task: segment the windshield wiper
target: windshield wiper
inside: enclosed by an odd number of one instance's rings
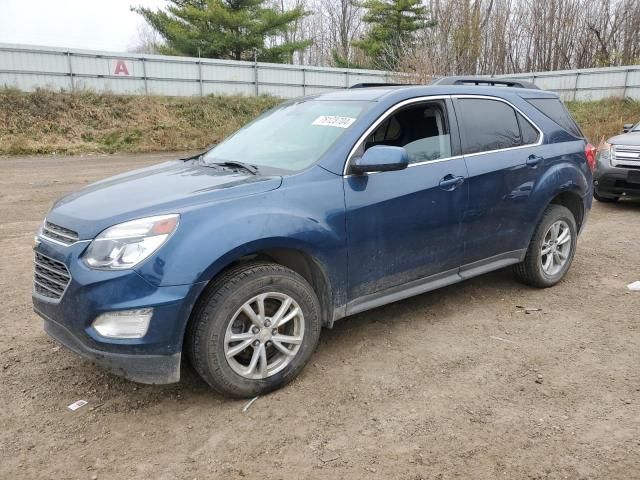
[[[203,164],[208,165],[216,165],[230,167],[238,167],[246,170],[250,172],[251,174],[256,175],[259,170],[257,166],[247,163],[239,161],[222,161],[220,162],[207,162]],[[202,157],[200,157],[200,162],[202,162]]]

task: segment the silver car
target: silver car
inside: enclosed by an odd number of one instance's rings
[[[601,202],[615,202],[621,197],[633,197],[640,198],[640,123],[624,125],[622,134],[610,138],[602,145],[598,149],[596,160],[596,168],[594,172],[594,198]]]

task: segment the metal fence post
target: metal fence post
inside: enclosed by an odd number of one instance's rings
[[[199,75],[199,87],[200,95],[202,98],[203,94],[203,85],[202,66],[202,61],[200,60],[196,63],[198,63]]]
[[[345,70],[345,89],[348,89],[349,87],[349,71],[347,70]]]
[[[302,86],[303,96],[307,95],[306,94],[306,69],[304,68],[302,68]]]
[[[574,87],[573,96],[573,101],[576,101],[578,89],[579,88],[578,85],[579,80],[580,72],[576,72]]]
[[[75,89],[73,73],[71,57],[71,53],[70,50],[67,50],[68,67],[69,71],[70,81],[71,91],[74,91]]]
[[[257,58],[257,50],[254,50],[254,75],[255,91],[255,95],[259,97],[259,78],[258,67],[259,69]]]
[[[144,57],[143,57],[139,59],[142,61],[143,73],[144,88],[145,92],[145,96],[148,96],[148,92],[147,75],[146,62]]]
[[[625,71],[624,83],[623,88],[623,96],[622,94],[623,99],[626,98],[628,82],[629,72],[630,68],[626,68]]]

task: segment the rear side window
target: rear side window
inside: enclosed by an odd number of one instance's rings
[[[523,145],[535,144],[538,140],[540,134],[532,124],[519,113],[517,113],[517,116],[520,127]]]
[[[462,98],[458,100],[460,122],[463,130],[463,150],[465,154],[477,153],[514,147],[522,145],[519,125],[515,110],[506,103],[495,100]]]
[[[534,99],[526,99],[526,101],[532,105],[545,115],[555,122],[568,132],[577,137],[584,138],[584,136],[566,108],[558,98],[536,98]]]

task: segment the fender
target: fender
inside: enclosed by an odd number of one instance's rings
[[[582,199],[590,193],[591,174],[586,163],[579,153],[559,156],[551,159],[552,163],[536,182],[529,201],[529,206],[522,220],[522,226],[525,233],[523,237],[527,243],[521,247],[526,248],[548,205],[559,195],[566,192],[573,193]],[[576,148],[570,147],[566,150],[575,152]]]
[[[287,177],[280,188],[260,194],[198,207],[181,214],[180,225],[175,234],[156,255],[135,270],[152,285],[165,286],[194,284],[208,282],[225,268],[242,257],[274,249],[286,249],[298,251],[313,259],[323,271],[333,295],[333,303],[345,304],[347,269],[346,232],[342,178],[317,166],[303,174]],[[294,203],[291,199],[305,197],[307,201]],[[313,181],[308,180],[309,175],[314,175]]]

